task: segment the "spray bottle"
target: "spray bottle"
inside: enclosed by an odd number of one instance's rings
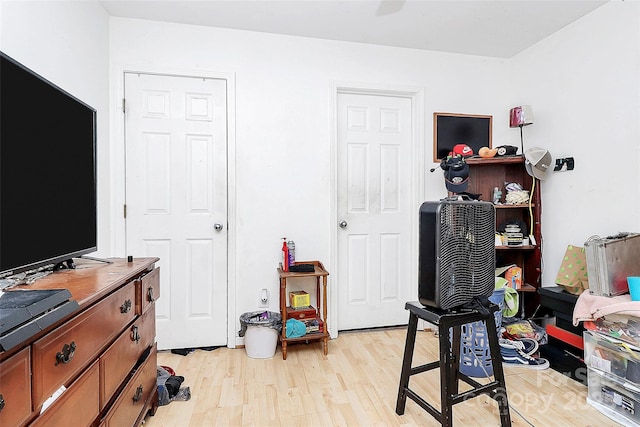
[[[289,267],[295,264],[295,244],[293,240],[290,240],[287,242],[288,252]]]
[[[288,249],[286,237],[283,237],[282,256],[282,268],[285,272],[289,270],[289,251]]]

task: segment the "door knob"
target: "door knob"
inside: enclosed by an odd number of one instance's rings
[[[219,223],[215,223],[217,224],[214,224],[214,227],[216,231],[221,231],[223,229],[223,225]]]
[[[348,224],[347,223],[345,220],[342,220],[339,224],[340,228],[346,228]]]

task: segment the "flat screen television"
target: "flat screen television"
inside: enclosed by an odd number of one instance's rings
[[[56,265],[97,250],[96,155],[96,110],[0,51],[0,277]]]

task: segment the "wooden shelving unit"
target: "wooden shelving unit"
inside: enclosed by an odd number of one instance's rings
[[[513,264],[520,266],[523,271],[523,287],[518,291],[534,294],[526,299],[523,314],[527,317],[531,315],[537,306],[539,301],[537,290],[541,285],[541,247],[542,243],[541,222],[541,204],[540,181],[532,178],[526,171],[523,156],[509,156],[511,157],[477,158],[469,158],[465,160],[469,166],[469,180],[468,193],[479,194],[481,200],[492,201],[493,189],[497,186],[502,192],[501,204],[496,204],[496,228],[507,222],[515,220],[523,222],[527,227],[528,235],[534,236],[535,244],[519,246],[496,246],[496,263],[497,267]],[[530,192],[530,203],[508,205],[504,204],[506,194],[505,185],[512,182],[517,183]]]
[[[320,261],[299,261],[294,264],[314,264],[314,272],[299,272],[283,271],[281,264],[278,269],[280,284],[280,308],[282,319],[282,328],[280,338],[282,349],[283,360],[287,359],[287,343],[319,341],[323,341],[324,347],[324,355],[328,355],[328,341],[330,337],[328,330],[327,317],[327,278],[329,274]],[[315,279],[316,285],[316,300],[317,308],[316,315],[318,320],[322,322],[323,326],[322,331],[309,333],[301,337],[291,338],[287,338],[286,333],[286,322],[288,318],[287,314],[289,310],[287,294],[287,280],[292,278]]]

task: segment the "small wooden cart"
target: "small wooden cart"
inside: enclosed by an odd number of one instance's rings
[[[287,344],[293,342],[303,342],[318,341],[322,340],[324,344],[324,355],[328,355],[328,344],[329,336],[327,320],[327,278],[329,274],[320,261],[298,261],[294,265],[305,264],[314,264],[314,272],[299,272],[283,271],[281,264],[278,269],[280,284],[280,308],[282,319],[282,329],[280,337],[282,348],[283,361],[287,359]],[[308,333],[302,337],[292,338],[287,338],[286,333],[287,312],[291,309],[287,305],[288,300],[287,295],[287,280],[291,278],[316,278],[316,300],[317,306],[316,317],[323,327],[320,331]]]

